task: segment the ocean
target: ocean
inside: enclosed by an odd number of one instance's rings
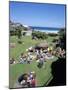
[[[58,28],[48,27],[37,27],[31,26],[32,30],[37,31],[49,33],[58,33],[58,31],[62,28]]]

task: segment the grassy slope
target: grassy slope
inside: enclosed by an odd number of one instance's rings
[[[12,43],[16,43],[16,47],[14,48],[10,48],[10,57],[14,57],[17,61],[18,60],[21,53],[21,52],[25,52],[25,50],[31,46],[41,42],[44,40],[32,40],[31,37],[22,37],[21,41],[22,40],[23,43],[24,41],[24,45],[22,42],[22,44],[18,44],[18,42],[16,41],[18,41],[17,37],[14,36],[10,38],[10,42]],[[48,44],[50,44],[54,38],[55,37],[49,37],[45,40],[47,40]]]
[[[51,76],[52,76],[51,73],[51,66],[52,62],[56,60],[56,58],[52,59],[54,60],[48,60],[45,64],[45,68],[43,68],[39,69],[37,66],[37,62],[33,61],[33,63],[31,64],[22,64],[10,65],[10,87],[14,87],[14,85],[16,81],[19,76],[20,75],[25,72],[34,71],[36,72],[37,76],[37,86],[41,86],[46,83]],[[24,46],[23,44],[19,45],[17,42],[16,37],[11,37],[10,40],[10,42],[15,42],[16,43],[16,47],[12,49],[10,49],[10,55],[11,57],[15,57],[16,59],[17,60],[18,60],[20,53],[25,51],[26,49],[27,48],[40,42],[40,39],[39,41],[33,40],[32,41],[30,37],[28,38],[29,37],[24,37],[23,36],[22,41],[24,41]],[[51,42],[53,39],[54,38],[50,37],[46,40],[50,43],[51,43]]]
[[[46,62],[45,63],[45,68],[43,68],[39,69],[37,66],[37,62],[34,61],[32,64],[21,64],[11,65],[10,68],[10,83],[11,87],[13,87],[17,79],[22,73],[26,72],[35,71],[37,76],[36,79],[37,77],[37,86],[43,86],[48,80],[52,75],[51,72],[51,66],[52,62],[56,60],[56,58],[53,59],[55,60],[49,60]]]
[[[31,37],[22,37],[21,41],[22,40],[23,43],[24,41],[24,45],[22,42],[22,44],[18,44],[17,40],[18,42],[17,37],[13,36],[15,37],[11,37],[10,40],[10,42],[15,43],[16,43],[16,47],[14,48],[10,48],[10,57],[13,57],[17,59],[15,60],[18,60],[21,53],[21,52],[25,52],[25,50],[31,46],[32,46],[40,42],[40,40],[35,41],[37,40],[32,40]]]

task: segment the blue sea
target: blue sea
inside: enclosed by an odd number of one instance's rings
[[[62,28],[58,28],[48,27],[35,27],[31,26],[32,29],[36,31],[39,31],[49,33],[58,33],[58,31]]]

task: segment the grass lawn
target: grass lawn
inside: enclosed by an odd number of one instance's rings
[[[9,71],[10,77],[10,88],[13,88],[16,82],[18,77],[23,73],[33,71],[35,71],[37,76],[36,79],[37,77],[37,86],[43,86],[45,84],[46,85],[48,81],[52,76],[51,71],[51,66],[52,62],[56,61],[57,60],[56,56],[53,60],[47,60],[47,62],[45,62],[45,68],[43,68],[39,69],[37,66],[37,62],[35,61],[32,62],[32,64],[20,64],[10,65],[10,73]],[[14,48],[10,48],[10,57],[13,57],[17,60],[19,60],[19,55],[20,57],[21,52],[25,52],[25,50],[31,46],[32,46],[43,41],[44,40],[39,41],[41,40],[32,40],[31,37],[22,37],[22,42],[24,42],[24,44],[18,44],[17,39],[17,37],[13,36],[11,37],[10,38],[10,42],[12,43],[16,43],[16,47]],[[51,41],[55,38],[53,37],[48,37],[47,40],[49,43],[49,44],[53,42]]]
[[[44,40],[39,41],[41,40],[32,40],[31,37],[27,36],[26,37],[22,37],[21,41],[25,43],[23,44],[24,43],[20,44],[17,42],[18,40],[16,36],[11,36],[10,39],[10,43],[16,43],[16,44],[15,48],[10,48],[10,57],[14,57],[17,61],[18,60],[21,53],[27,51],[25,50],[32,46],[34,46],[34,45],[39,43],[43,41]]]

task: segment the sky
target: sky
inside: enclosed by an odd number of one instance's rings
[[[11,1],[10,4],[10,9],[9,7],[10,13],[10,19],[11,21],[19,23],[30,26],[34,26],[47,27],[54,27],[61,28],[65,27],[65,5],[53,4],[49,4],[35,3],[30,3],[26,2],[28,3],[24,2],[15,2]]]

